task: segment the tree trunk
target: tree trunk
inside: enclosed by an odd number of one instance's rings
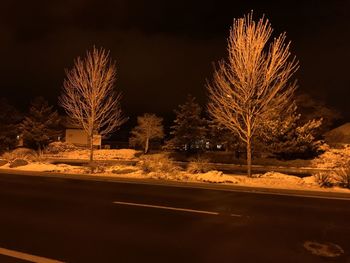
[[[90,135],[90,162],[94,161],[93,160],[93,135],[94,134]]]
[[[145,151],[144,149],[145,154],[148,153],[149,147],[149,138],[147,138],[146,140],[145,147]]]
[[[248,177],[251,177],[252,175],[252,161],[251,144],[251,140],[250,137],[247,141],[247,173]]]

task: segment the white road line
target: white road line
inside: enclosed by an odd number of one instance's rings
[[[162,209],[166,210],[181,211],[195,213],[207,214],[214,215],[219,215],[219,213],[217,212],[213,212],[201,210],[188,209],[184,208],[179,208],[166,206],[162,206],[145,204],[134,203],[126,202],[121,202],[115,201],[112,203],[116,204],[123,205],[135,206],[153,208]]]
[[[218,215],[221,213],[217,212],[214,212],[202,210],[198,210],[192,209],[183,208],[164,206],[155,205],[145,204],[136,203],[124,202],[115,201],[113,202],[114,204],[125,205],[134,206],[143,207],[160,209],[177,211],[181,211],[193,213],[207,214],[212,215]],[[243,215],[234,214],[230,214],[230,216],[236,217],[240,217]]]
[[[236,214],[230,214],[230,216],[235,217],[242,217],[242,215]]]
[[[0,247],[0,255],[2,255],[19,259],[31,262],[40,263],[63,263],[65,262],[61,261],[50,259],[43,257],[33,255],[25,253],[7,249],[3,248]]]

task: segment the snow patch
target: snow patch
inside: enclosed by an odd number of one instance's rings
[[[32,162],[25,166],[14,168],[12,170],[34,171],[41,172],[53,172],[73,174],[87,174],[95,176],[105,176],[121,178],[146,179],[144,178],[189,182],[202,182],[226,184],[233,184],[241,186],[246,186],[266,188],[294,189],[299,190],[312,190],[332,192],[339,192],[350,193],[350,190],[338,187],[328,188],[321,188],[318,184],[315,176],[311,176],[303,178],[298,177],[275,172],[270,172],[252,177],[248,177],[244,175],[231,175],[225,174],[219,171],[211,171],[204,173],[193,174],[186,172],[175,172],[171,173],[155,172],[146,173],[137,167],[128,165],[123,165],[103,166],[102,172],[91,174],[89,168],[90,167],[68,165],[66,164],[54,164],[39,162]],[[1,169],[10,169],[8,163],[0,168]]]
[[[207,182],[214,183],[229,183],[236,184],[240,181],[238,179],[233,176],[226,175],[224,174],[220,171],[217,171],[213,170],[215,171],[211,171],[204,173],[202,173],[191,175],[188,177],[197,181]]]
[[[94,150],[94,159],[97,160],[105,160],[120,159],[127,160],[136,158],[137,154],[141,153],[140,152],[133,149],[102,149],[98,150]],[[72,159],[79,159],[77,160],[89,159],[90,151],[87,149],[77,149],[77,150],[66,152],[61,152],[57,154],[47,154],[46,156],[51,158]]]
[[[258,177],[261,179],[279,180],[280,181],[284,183],[300,184],[304,181],[299,177],[290,175],[283,174],[278,172],[268,172]]]

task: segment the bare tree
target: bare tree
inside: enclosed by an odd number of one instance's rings
[[[294,107],[293,95],[296,88],[296,81],[290,82],[292,75],[298,70],[298,63],[295,58],[291,58],[290,49],[290,42],[285,43],[286,37],[285,33],[281,34],[269,42],[273,31],[269,22],[264,16],[257,23],[253,19],[253,11],[249,14],[242,18],[234,20],[228,40],[228,60],[219,62],[215,70],[212,83],[207,85],[210,100],[208,108],[212,118],[226,127],[233,132],[238,134],[241,139],[245,142],[247,151],[247,170],[248,176],[251,176],[252,153],[252,138],[255,134],[260,122],[273,111],[287,112]]]
[[[149,114],[147,113],[137,118],[138,125],[131,131],[130,145],[140,145],[144,147],[144,152],[147,153],[149,149],[149,145],[151,140],[154,139],[160,139],[164,137],[164,134],[162,122],[162,118],[158,117],[154,114]]]
[[[70,117],[79,125],[83,128],[88,135],[90,148],[90,161],[93,161],[93,139],[95,134],[106,135],[116,130],[119,126],[125,122],[125,118],[123,118],[120,105],[121,98],[121,94],[115,90],[114,86],[116,78],[116,69],[115,64],[109,57],[109,53],[102,49],[98,49],[94,47],[92,51],[88,51],[85,58],[78,57],[75,61],[73,69],[66,71],[66,78],[63,85],[63,93],[60,99],[60,103]]]

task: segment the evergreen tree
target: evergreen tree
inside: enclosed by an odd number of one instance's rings
[[[238,135],[233,133],[225,127],[219,124],[214,121],[210,121],[209,123],[208,132],[207,138],[212,146],[211,147],[212,149],[216,149],[217,145],[221,145],[224,150],[227,151],[233,151],[237,152],[242,148],[240,140]]]
[[[174,124],[171,128],[172,130],[170,134],[174,137],[166,144],[168,148],[182,149],[188,151],[196,151],[200,149],[203,150],[205,147],[205,140],[207,128],[206,129],[207,123],[205,119],[201,117],[202,110],[199,104],[195,100],[195,98],[189,95],[185,104],[177,106],[179,108],[175,110],[176,118],[174,121]]]
[[[32,148],[39,149],[39,150],[46,146],[51,142],[57,139],[62,133],[60,126],[60,118],[57,112],[53,110],[53,107],[48,105],[48,102],[42,97],[38,97],[32,101],[28,114],[24,119],[20,125],[20,129],[22,133],[24,142],[25,145]]]
[[[318,130],[322,123],[322,119],[313,119],[306,122],[301,121],[301,115],[296,113],[296,106],[293,112],[285,115],[273,116],[266,117],[261,125],[261,133],[256,138],[263,150],[280,159],[295,159],[299,158],[306,159],[314,157],[320,153],[321,151],[322,142],[318,136],[319,132]]]
[[[145,153],[148,153],[150,141],[156,139],[162,139],[164,136],[164,134],[162,122],[162,118],[158,117],[154,114],[149,114],[147,113],[142,116],[137,117],[137,121],[138,125],[131,131],[130,145],[134,146],[139,145],[143,147]]]
[[[307,94],[303,93],[296,97],[296,102],[298,106],[298,110],[301,114],[299,121],[302,122],[307,122],[314,119],[322,119],[322,123],[318,130],[320,136],[321,136],[328,131],[336,126],[336,123],[340,121],[342,117],[341,113],[335,109],[327,105],[322,101],[315,98]]]
[[[18,142],[17,137],[19,135],[18,126],[21,120],[21,114],[11,105],[7,102],[7,100],[2,98],[1,100],[0,98],[0,152],[6,151],[12,149],[16,146]]]

